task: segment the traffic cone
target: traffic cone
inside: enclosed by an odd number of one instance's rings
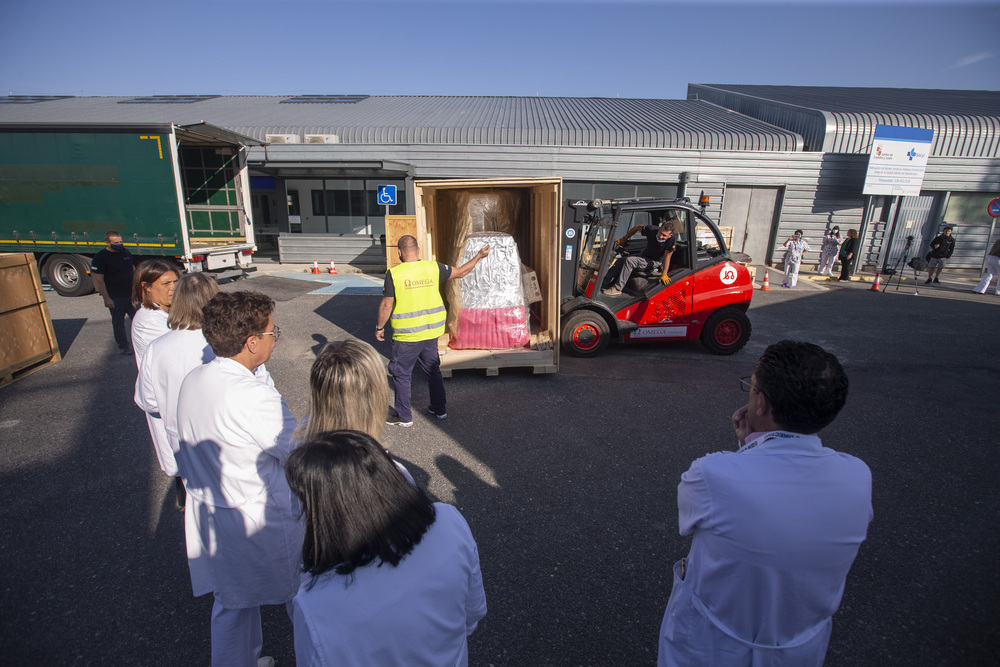
[[[762,291],[771,291],[769,284],[769,272],[765,270],[764,277],[762,285],[759,289]]]
[[[876,291],[876,292],[880,291],[880,272],[876,272],[876,277],[870,291]]]
[[[318,266],[318,264],[317,260],[313,260],[312,274],[320,274],[321,272]]]
[[[329,273],[330,275],[334,275],[338,274],[338,272],[336,268],[334,260],[330,261]]]

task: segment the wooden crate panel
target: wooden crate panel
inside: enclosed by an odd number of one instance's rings
[[[8,384],[16,379],[61,359],[34,257],[27,253],[0,255],[0,386]]]

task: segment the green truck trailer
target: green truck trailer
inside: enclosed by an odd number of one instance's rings
[[[161,124],[98,124],[57,125],[0,124],[0,252],[33,252],[41,273],[61,296],[77,296],[90,293],[95,287],[90,273],[91,257],[105,247],[104,236],[107,231],[118,231],[138,263],[149,257],[165,257],[176,261],[184,270],[213,272],[218,277],[230,277],[251,270],[255,247],[244,149],[259,142],[206,123],[185,125]]]

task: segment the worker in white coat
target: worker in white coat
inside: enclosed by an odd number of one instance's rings
[[[717,452],[695,460],[678,485],[678,516],[680,535],[693,535],[689,554],[673,566],[673,587],[661,625],[658,666],[709,665],[716,667],[821,667],[831,638],[832,616],[839,607],[849,571],[873,517],[871,471],[859,458],[824,447],[818,433],[833,421],[846,402],[849,381],[836,357],[814,344],[783,340],[766,348],[751,377],[740,382],[749,395],[747,405],[735,411],[732,421],[740,447],[737,452]]]
[[[160,416],[166,433],[166,449],[157,452],[158,460],[171,462],[176,471],[175,457],[179,447],[176,406],[181,384],[188,373],[195,368],[214,359],[216,355],[202,333],[202,309],[219,291],[216,281],[203,272],[183,275],[176,286],[167,322],[168,332],[148,344],[140,364],[135,395],[135,403],[150,416]],[[257,378],[273,386],[273,382],[263,364],[253,373]],[[178,506],[184,508],[184,490],[180,477],[176,477]],[[154,447],[163,445],[154,441]]]
[[[179,444],[177,462],[188,493],[185,528],[190,573],[194,596],[212,592],[216,598],[212,614],[212,665],[256,666],[263,645],[259,606],[266,604],[286,604],[288,610],[300,583],[300,557],[304,528],[297,503],[285,479],[284,464],[290,452],[295,420],[282,397],[271,384],[260,380],[253,374],[271,355],[280,333],[271,316],[275,302],[265,295],[253,292],[218,293],[204,308],[202,330],[217,358],[191,371],[182,383],[177,405]],[[260,658],[260,664],[273,664],[268,658]]]
[[[167,321],[175,287],[179,277],[173,265],[164,260],[152,259],[138,265],[133,275],[132,300],[136,313],[132,317],[131,330],[132,342],[137,368],[141,363],[148,345],[168,331]],[[159,414],[147,412],[146,419],[151,438],[161,468],[168,476],[177,476],[177,469],[173,457],[169,455],[170,449],[165,427]],[[134,395],[137,404],[139,396],[139,382],[137,377]]]

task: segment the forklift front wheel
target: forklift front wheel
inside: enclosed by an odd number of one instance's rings
[[[749,339],[751,332],[751,326],[750,321],[746,314],[735,308],[724,308],[715,312],[708,318],[701,335],[701,340],[704,346],[714,354],[725,355],[733,354],[743,348]]]
[[[562,330],[561,342],[564,350],[572,356],[581,357],[591,357],[599,355],[608,345],[610,338],[609,328],[605,320],[598,314],[584,310],[571,315]]]

